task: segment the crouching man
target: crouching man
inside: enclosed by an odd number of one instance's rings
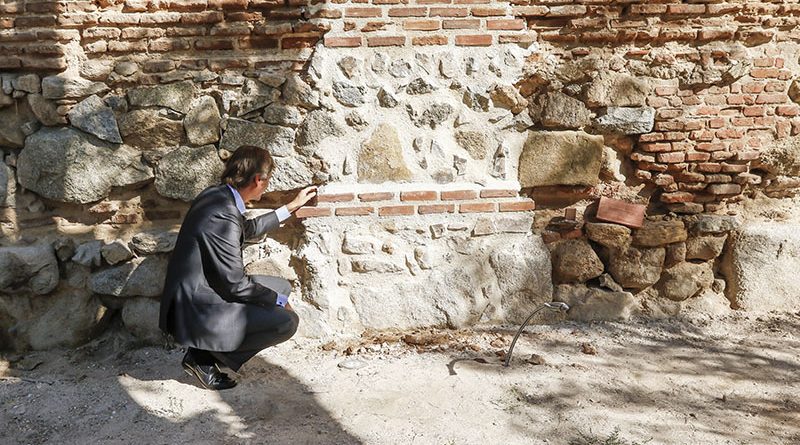
[[[283,278],[266,276],[249,276],[244,273],[242,247],[245,240],[258,237],[275,228],[316,194],[316,187],[306,187],[288,204],[276,210],[253,219],[244,219],[245,204],[261,197],[267,187],[273,168],[273,162],[267,151],[256,147],[247,146],[238,148],[228,161],[222,175],[222,184],[208,188],[195,198],[183,222],[168,266],[165,286],[160,305],[160,328],[173,336],[177,343],[189,347],[181,363],[185,371],[198,379],[203,388],[218,390],[233,388],[237,383],[219,369],[221,364],[235,371],[261,350],[288,340],[296,331],[299,319],[287,301],[291,291],[290,283]]]

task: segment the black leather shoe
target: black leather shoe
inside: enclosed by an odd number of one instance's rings
[[[216,365],[198,365],[194,360],[188,351],[182,361],[182,366],[186,373],[198,379],[202,387],[206,389],[217,390],[223,390],[232,388],[236,386],[237,382],[229,377],[226,373],[222,373]]]

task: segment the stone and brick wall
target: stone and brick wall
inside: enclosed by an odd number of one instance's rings
[[[152,326],[139,326],[154,310],[157,290],[143,287],[163,262],[175,230],[194,195],[215,181],[226,158],[242,144],[256,144],[269,151],[277,163],[269,191],[254,211],[277,207],[306,184],[321,185],[321,196],[271,239],[254,244],[246,256],[250,271],[293,276],[300,315],[315,321],[306,334],[327,335],[373,327],[438,325],[457,326],[518,320],[535,303],[552,298],[550,251],[559,259],[564,244],[583,238],[604,260],[622,257],[598,245],[585,225],[565,226],[554,216],[566,206],[585,207],[601,195],[646,204],[653,223],[666,214],[725,213],[728,204],[758,196],[793,197],[800,188],[800,91],[797,81],[800,4],[790,1],[592,1],[390,0],[148,0],[52,1],[0,0],[0,263],[19,266],[0,272],[0,326],[19,337],[8,345],[41,347],[80,342],[106,308],[119,309],[132,332],[152,332]],[[41,323],[66,312],[73,308],[69,338],[40,337]],[[652,283],[643,289],[624,286],[641,314],[661,292]],[[651,265],[664,278],[696,267],[698,259]],[[717,255],[703,259],[703,284],[722,278]],[[147,237],[165,238],[166,247],[151,251],[138,245]],[[410,292],[416,296],[402,305],[394,299]],[[598,277],[579,282],[594,289]],[[428,290],[413,286],[422,281],[433,284]],[[383,301],[396,311],[379,311]],[[461,276],[469,286],[452,282]]]

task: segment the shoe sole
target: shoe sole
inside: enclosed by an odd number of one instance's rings
[[[197,379],[200,383],[203,388],[209,390],[219,391],[223,389],[221,389],[212,388],[205,384],[201,377],[190,367],[182,364],[183,369],[188,375]],[[236,386],[239,383],[235,383],[230,387],[225,389],[230,389]]]

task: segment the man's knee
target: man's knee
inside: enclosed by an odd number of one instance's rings
[[[287,315],[289,316],[288,320],[283,323],[279,330],[280,335],[288,340],[290,338],[294,336],[296,332],[299,325],[299,316],[295,312],[290,310],[286,310]]]

